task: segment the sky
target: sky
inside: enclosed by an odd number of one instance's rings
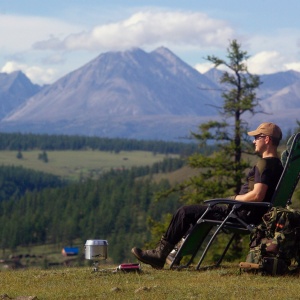
[[[10,73],[20,69],[36,84],[50,84],[67,74],[81,67],[102,53],[113,51],[122,51],[138,47],[149,53],[161,46],[166,47],[185,62],[203,73],[212,67],[206,58],[209,54],[225,59],[230,41],[236,39],[241,45],[242,50],[246,51],[250,57],[247,62],[248,69],[252,73],[260,75],[290,70],[300,71],[300,0],[254,0],[250,1],[232,0],[161,0],[153,1],[131,0],[53,0],[46,1],[35,0],[0,0],[0,72]]]

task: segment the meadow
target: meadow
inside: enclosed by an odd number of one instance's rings
[[[18,299],[127,299],[149,299],[153,300],[170,299],[244,299],[300,299],[298,287],[299,275],[279,277],[263,276],[259,274],[240,272],[237,264],[225,265],[221,268],[202,271],[196,271],[192,269],[178,271],[174,270],[155,270],[143,264],[141,273],[124,273],[120,271],[116,272],[116,266],[104,264],[98,272],[93,272],[92,267],[70,268],[62,268],[53,270],[31,269],[12,271],[3,271],[0,275],[0,299],[8,299],[3,297],[4,293],[12,299],[23,297]]]
[[[63,151],[47,151],[48,162],[46,163],[38,158],[42,151],[40,150],[34,150],[30,151],[22,151],[22,159],[17,159],[17,151],[0,151],[0,165],[9,165],[20,166],[38,171],[42,171],[48,173],[59,176],[66,179],[77,180],[83,177],[89,177],[96,178],[104,172],[114,169],[128,169],[132,167],[145,166],[150,166],[155,163],[163,160],[168,155],[160,154],[155,154],[149,151],[121,151],[117,153],[113,152],[109,152],[92,150],[73,151],[69,150]],[[178,157],[177,155],[173,155],[170,157]]]

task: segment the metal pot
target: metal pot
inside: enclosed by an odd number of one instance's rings
[[[94,260],[103,260],[107,259],[107,248],[108,244],[107,240],[87,240],[85,246],[85,259]]]

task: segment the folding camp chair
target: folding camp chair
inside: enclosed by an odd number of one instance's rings
[[[203,202],[207,205],[207,209],[187,235],[184,241],[178,250],[169,268],[187,268],[193,261],[200,249],[203,249],[200,259],[196,267],[198,271],[208,251],[216,237],[221,232],[231,233],[231,237],[223,252],[217,262],[209,267],[216,267],[220,265],[232,242],[237,234],[249,234],[255,229],[255,224],[248,224],[238,216],[237,211],[243,209],[260,208],[263,212],[267,212],[273,206],[277,207],[280,206],[284,207],[291,204],[291,199],[299,179],[300,173],[300,132],[295,134],[284,154],[286,160],[283,172],[276,188],[271,202],[244,202],[226,199],[214,199]],[[206,218],[207,213],[216,205],[229,205],[231,210],[224,220],[212,220]],[[191,256],[185,265],[180,265],[181,258],[185,256]],[[214,233],[210,235],[213,229],[215,229]]]

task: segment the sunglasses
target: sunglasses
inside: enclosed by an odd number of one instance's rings
[[[254,139],[255,141],[261,139],[261,138],[265,138],[267,136],[265,135],[258,135],[254,137]]]

